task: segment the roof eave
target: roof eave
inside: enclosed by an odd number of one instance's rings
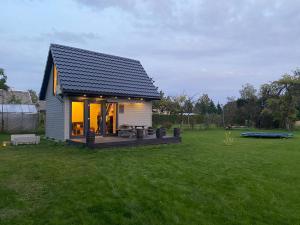
[[[46,96],[46,93],[49,80],[50,76],[51,68],[53,61],[51,50],[50,48],[48,52],[47,62],[45,68],[42,84],[41,89],[39,95],[39,100],[45,100]]]
[[[93,97],[100,96],[111,97],[128,98],[141,98],[149,100],[159,100],[161,99],[160,96],[156,96],[138,95],[133,95],[127,94],[113,93],[101,92],[89,91],[71,90],[66,89],[62,89],[62,94],[65,95],[75,95],[79,96],[80,95],[88,95]]]

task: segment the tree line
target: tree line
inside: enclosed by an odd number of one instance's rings
[[[206,93],[198,98],[184,94],[177,96],[167,96],[161,91],[161,100],[153,102],[154,113],[168,115],[177,115],[180,119],[180,123],[187,121],[188,125],[196,122],[189,119],[200,114],[202,123],[214,123],[220,126],[234,126],[232,125],[271,129],[274,128],[284,128],[290,130],[293,128],[296,120],[300,119],[300,70],[298,69],[288,74],[284,74],[280,79],[261,85],[257,91],[254,86],[248,83],[242,86],[239,98],[228,97],[226,104],[222,106],[218,103],[216,104]]]
[[[250,84],[244,85],[240,91],[240,96],[238,99],[230,98],[224,107],[224,112],[227,124],[241,124],[259,128],[283,128],[289,130],[293,128],[295,121],[300,119],[300,70],[298,69],[289,74],[285,74],[279,79],[260,86],[259,90],[257,90]]]
[[[167,96],[163,93],[165,92],[160,91],[160,96],[161,100],[153,102],[153,108],[155,112],[162,114],[179,114],[183,113],[187,114],[190,113],[207,114],[211,114],[215,113],[220,114],[222,113],[222,108],[220,104],[215,104],[213,100],[206,94],[203,94],[202,96],[195,100],[194,97],[191,97],[185,94],[184,94],[177,96]]]
[[[223,111],[221,106],[218,102],[217,104],[206,94],[204,94],[198,98],[184,94],[177,96],[166,96],[161,90],[160,93],[161,100],[153,102],[153,109],[155,113],[161,116],[155,115],[153,117],[153,122],[167,127],[171,125],[170,123],[178,123],[181,125],[185,123],[192,127],[196,124],[203,123],[207,128],[210,124],[214,124],[218,126],[222,126],[222,113]]]

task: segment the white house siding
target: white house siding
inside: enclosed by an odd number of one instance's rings
[[[119,126],[123,124],[133,125],[138,126],[145,126],[147,127],[152,126],[152,102],[148,101],[121,101],[120,99],[119,104],[124,104],[124,113],[119,113],[118,116],[118,124]]]
[[[46,137],[51,138],[53,138],[59,140],[64,140],[65,135],[64,132],[64,101],[58,97],[53,95],[53,69],[52,67],[50,74],[46,95],[46,126],[45,130],[46,134]]]

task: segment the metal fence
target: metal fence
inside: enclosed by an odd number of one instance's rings
[[[0,107],[0,129],[2,132],[15,133],[36,132],[36,131],[38,127],[38,122],[39,116],[36,108],[35,105],[23,104],[1,104]]]

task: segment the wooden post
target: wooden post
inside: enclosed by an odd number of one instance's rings
[[[89,112],[90,111],[89,108],[89,101],[87,100],[82,101],[84,102],[84,135],[86,138],[88,131],[89,133],[89,126],[90,128],[89,120],[90,122],[89,117],[90,117]]]
[[[118,118],[119,120],[119,106],[118,102],[116,103],[115,103],[116,117],[115,116],[116,124],[116,134],[119,126]]]

